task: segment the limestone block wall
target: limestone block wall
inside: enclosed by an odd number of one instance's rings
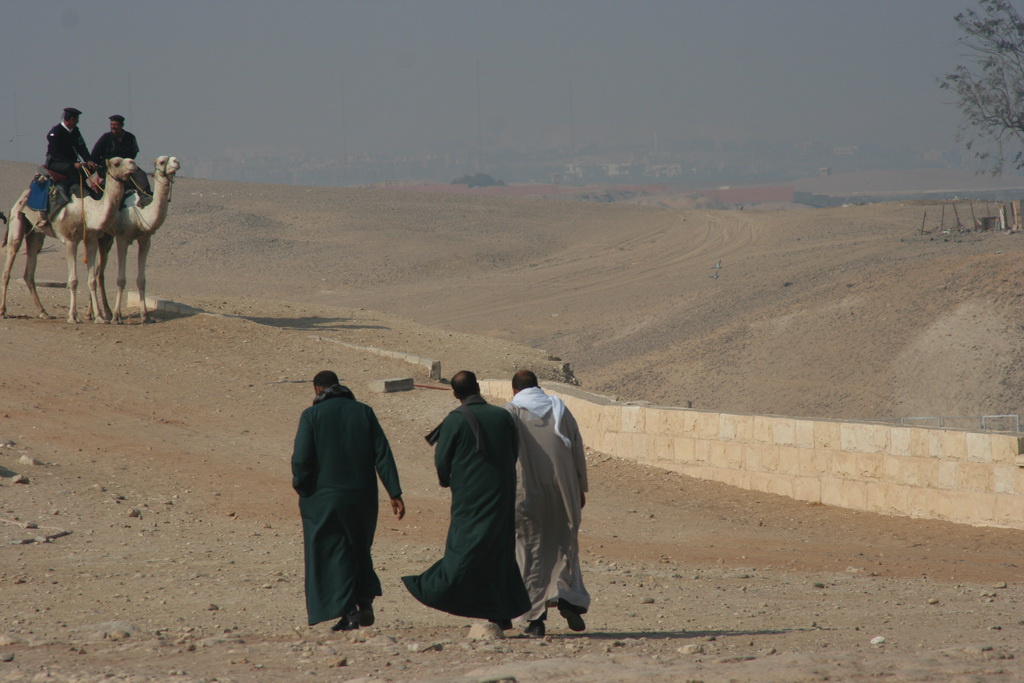
[[[801,500],[894,515],[947,520],[966,524],[1024,529],[1024,439],[1016,435],[854,422],[721,413],[669,407],[628,405],[566,385],[544,383],[544,389],[561,397],[577,419],[586,444],[595,450],[699,478],[717,481],[747,489],[792,497]],[[481,380],[482,393],[505,402],[511,398],[510,380]]]

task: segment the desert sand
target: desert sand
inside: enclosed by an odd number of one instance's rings
[[[423,437],[456,403],[422,368],[374,352],[373,347],[437,358],[444,378],[463,368],[496,378],[528,366],[549,381],[568,363],[584,388],[630,400],[730,411],[847,418],[1021,414],[1021,235],[941,231],[938,205],[908,202],[797,211],[674,209],[550,200],[439,196],[391,191],[253,185],[180,178],[150,257],[148,292],[194,310],[155,313],[153,325],[66,324],[67,290],[40,289],[53,320],[38,319],[22,283],[12,281],[8,319],[0,321],[0,680],[145,681],[524,681],[1019,680],[1024,674],[1024,532],[879,516],[756,494],[638,466],[606,453],[590,452],[591,486],[581,539],[585,579],[594,598],[586,633],[573,633],[552,613],[547,638],[470,641],[469,621],[425,609],[406,593],[398,577],[423,570],[442,554],[448,504]],[[374,557],[384,586],[375,626],[344,635],[305,625],[301,533],[288,462],[297,416],[313,397],[308,378],[327,367],[379,414],[397,457],[409,514],[396,522],[382,506]],[[33,171],[29,164],[0,163],[0,206],[7,210]],[[64,280],[63,249],[49,241],[40,261],[39,280]],[[417,390],[391,394],[370,393],[369,380],[413,376]]]

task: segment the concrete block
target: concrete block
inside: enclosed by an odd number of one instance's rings
[[[873,453],[869,454],[862,453],[856,455],[857,477],[862,480],[880,480],[884,475],[884,464],[885,460],[891,457],[887,455]]]
[[[745,444],[744,451],[744,462],[743,469],[749,472],[759,472],[764,471],[761,454],[762,450],[761,445],[749,444]]]
[[[936,466],[935,479],[935,487],[942,490],[955,490],[957,483],[957,475],[958,463],[948,460],[939,460]]]
[[[838,506],[843,507],[843,487],[845,481],[831,477],[821,479],[821,503],[828,505]]]
[[[727,463],[731,469],[744,470],[745,460],[744,444],[736,442],[723,442],[725,450]]]
[[[779,467],[779,447],[772,444],[765,444],[760,446],[762,471],[769,473],[777,472]]]
[[[702,466],[711,466],[711,444],[712,442],[706,439],[693,439],[694,445],[694,462]]]
[[[1007,435],[992,435],[991,448],[992,458],[992,462],[1010,464],[1019,463],[1024,466],[1024,459],[1021,459],[1022,445],[1024,438]]]
[[[820,422],[816,421],[814,424],[814,445],[816,449],[835,450],[841,448],[841,424],[837,422]]]
[[[1024,472],[1014,465],[991,465],[992,473],[992,492],[1000,494],[1019,494],[1024,495],[1024,488],[1019,488],[1020,484],[1024,484]]]
[[[637,433],[645,431],[645,416],[646,409],[642,406],[621,406],[621,424],[620,431],[628,433]]]
[[[795,419],[778,417],[773,419],[772,428],[772,442],[777,445],[782,446],[795,446],[796,442],[795,431]]]
[[[967,432],[949,430],[943,432],[943,452],[946,457],[956,460],[964,460],[967,454],[967,446],[966,442]],[[991,448],[989,443],[987,450],[987,455],[984,462],[991,462]]]
[[[779,474],[794,476],[801,474],[800,461],[800,449],[794,446],[784,446],[780,445],[778,448],[778,463],[777,470]]]
[[[909,498],[912,488],[900,484],[887,482],[881,485],[884,487],[885,512],[891,514],[910,515],[910,503]]]
[[[996,495],[994,501],[992,522],[998,525],[1017,529],[1024,529],[1024,495]]]
[[[830,464],[830,474],[835,477],[842,479],[853,479],[856,475],[856,453],[842,452],[838,452],[833,455]]]
[[[673,439],[673,460],[677,463],[691,465],[696,464],[695,451],[696,444],[693,438],[681,436],[675,436]]]
[[[749,490],[768,493],[769,492],[773,481],[779,478],[777,475],[762,472],[760,473],[747,473],[747,486]]]
[[[932,457],[931,446],[931,441],[932,433],[936,430],[923,428],[911,428],[911,434],[910,455],[928,457]]]
[[[669,436],[650,436],[653,441],[653,461],[660,466],[666,463],[674,460],[674,438]]]
[[[947,457],[945,446],[946,442],[944,436],[944,430],[934,430],[928,430],[928,444],[926,452],[928,457],[942,458]],[[957,459],[957,453],[951,454],[952,459]]]
[[[700,438],[711,439],[719,439],[719,413],[697,413],[697,418],[695,428]]]
[[[373,380],[368,383],[369,391],[376,393],[391,393],[403,391],[409,391],[414,389],[414,382],[413,378],[390,378],[392,379]]]
[[[784,496],[792,498],[794,489],[793,483],[796,477],[787,475],[775,475],[768,480],[767,485],[767,492],[772,494]]]
[[[801,449],[800,454],[800,474],[803,476],[816,476],[824,474],[828,472],[832,454],[830,451],[815,448],[813,449]]]
[[[710,466],[721,469],[736,469],[732,467],[725,449],[725,443],[715,440],[708,440],[709,446],[709,462]]]
[[[793,479],[793,497],[797,499],[814,503],[821,503],[821,481],[818,477],[800,476]]]
[[[912,429],[907,427],[892,427],[890,430],[890,443],[889,454],[900,456],[912,455]]]
[[[754,429],[754,417],[749,415],[739,415],[721,414],[719,422],[719,438],[723,440],[750,442],[752,438]]]
[[[956,502],[956,516],[954,521],[973,524],[994,524],[997,516],[996,509],[997,501],[1007,496],[991,493],[961,493],[955,494]]]
[[[958,463],[956,479],[956,490],[965,492],[980,493],[991,493],[993,489],[993,472],[990,464],[962,462]]]
[[[856,481],[845,481],[841,489],[841,506],[852,509],[863,510],[867,509],[867,483]]]
[[[866,509],[872,512],[887,513],[886,491],[885,484],[880,482],[868,482],[866,489]]]
[[[815,448],[814,436],[815,432],[815,422],[808,420],[794,420],[794,426],[795,430],[794,435],[794,445],[800,448],[807,449]]]
[[[936,479],[937,461],[931,458],[913,457],[900,458],[900,468],[899,483],[916,487],[932,487]]]
[[[763,444],[774,444],[773,427],[773,419],[769,417],[754,415],[752,425],[752,438],[753,442]]]
[[[901,463],[907,458],[904,456],[890,456],[883,461],[883,470],[882,475],[885,480],[892,482],[899,482],[901,474]]]
[[[841,447],[843,451],[870,453],[886,453],[889,448],[889,426],[863,423],[846,423],[841,425],[840,431]]]
[[[669,409],[661,408],[647,407],[645,419],[645,428],[647,433],[656,436],[667,436],[672,435],[672,423],[670,417],[673,411]]]
[[[993,435],[982,433],[964,433],[964,439],[965,447],[964,454],[966,461],[973,462],[987,463],[992,462],[993,450],[992,452],[993,439]]]

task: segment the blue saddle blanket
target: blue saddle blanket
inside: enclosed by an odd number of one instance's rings
[[[29,196],[27,202],[28,208],[39,211],[47,211],[49,203],[49,191],[53,181],[49,179],[35,179],[30,183]]]

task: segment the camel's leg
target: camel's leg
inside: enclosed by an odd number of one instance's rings
[[[26,264],[24,276],[25,283],[39,312],[38,317],[42,319],[50,319],[51,317],[45,310],[38,295],[35,280],[35,273],[39,254],[45,240],[45,235],[37,230],[29,233],[25,241],[26,249]]]
[[[140,310],[141,322],[145,323],[151,321],[148,315],[146,299],[146,265],[151,242],[151,235],[147,234],[138,238],[139,249],[138,254],[138,266],[137,285],[140,304]]]
[[[67,286],[70,297],[68,323],[80,323],[76,309],[77,303],[77,255],[79,242],[76,240],[70,240],[66,243],[65,254],[68,272]]]
[[[105,289],[105,270],[107,266],[110,249],[114,242],[114,237],[104,232],[99,238],[98,267],[97,285],[101,302],[102,302],[103,317],[110,321],[113,317]]]
[[[12,234],[8,234],[6,242],[6,259],[2,277],[2,292],[0,292],[0,318],[7,318],[6,304],[9,282],[11,273],[16,257],[21,245],[23,233],[18,229],[14,229]],[[18,214],[14,214],[13,221],[18,221]],[[8,232],[10,232],[12,226],[8,226]]]
[[[119,323],[123,322],[122,313],[122,308],[124,301],[124,294],[126,282],[127,253],[129,242],[125,237],[117,237],[116,242],[118,271],[116,283],[117,289],[117,294],[113,318],[115,323]]]
[[[97,284],[98,276],[98,260],[97,256],[98,248],[98,239],[94,236],[87,236],[85,243],[85,248],[87,265],[87,284],[90,301],[90,307],[95,313],[94,322],[98,324],[104,324],[109,322],[101,313]]]

